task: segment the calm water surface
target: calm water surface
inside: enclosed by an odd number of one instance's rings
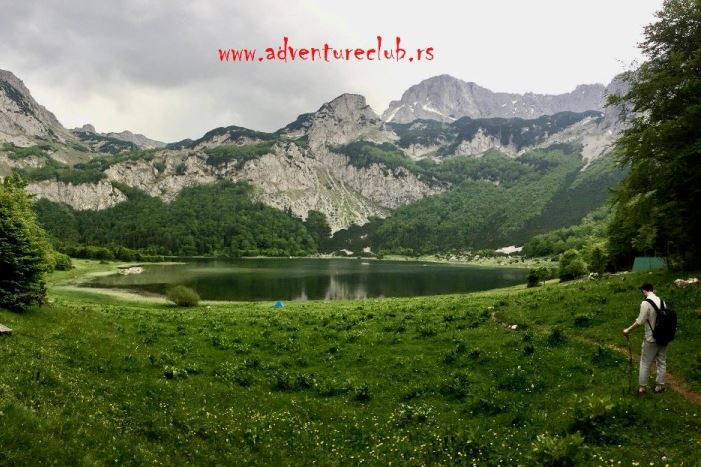
[[[276,259],[189,260],[186,264],[170,265],[146,264],[144,273],[133,275],[109,275],[95,278],[88,286],[126,289],[143,292],[163,293],[173,285],[182,284],[195,289],[203,299],[244,301],[263,300],[345,299],[434,295],[484,290],[524,283],[527,270],[514,268],[490,268],[459,265],[415,262],[402,262],[350,259]]]

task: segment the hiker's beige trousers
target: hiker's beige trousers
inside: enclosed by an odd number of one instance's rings
[[[639,380],[639,386],[646,386],[648,382],[650,366],[654,360],[657,368],[656,383],[661,385],[665,383],[666,369],[667,346],[660,346],[655,343],[644,340],[643,341],[640,363]]]

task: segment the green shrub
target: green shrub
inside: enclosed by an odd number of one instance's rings
[[[587,314],[579,314],[574,317],[574,323],[575,327],[586,327],[592,324],[593,318],[591,315]]]
[[[433,408],[426,405],[415,405],[401,404],[398,408],[394,410],[390,416],[390,424],[400,428],[403,428],[412,425],[419,425],[429,423],[432,421],[433,415]]]
[[[243,387],[248,387],[252,385],[254,381],[250,367],[246,366],[244,360],[244,366],[239,366],[235,365],[230,362],[226,362],[214,371],[214,376],[219,379],[228,383],[237,385]]]
[[[559,277],[561,281],[573,280],[584,276],[587,272],[587,266],[579,252],[575,250],[566,250],[561,256],[559,262]]]
[[[52,269],[55,270],[62,271],[71,270],[73,267],[71,260],[69,256],[65,254],[57,252],[52,252],[50,255],[50,261]]]
[[[692,380],[699,381],[701,381],[701,353],[698,353],[690,375]]]
[[[355,389],[353,397],[353,400],[357,402],[367,402],[371,400],[372,396],[369,387],[367,383],[363,383],[363,384]]]
[[[573,418],[568,431],[580,433],[587,442],[606,444],[614,444],[619,443],[624,427],[628,427],[634,424],[638,416],[628,402],[621,399],[613,400],[609,395],[601,398],[593,396],[577,397],[573,410]]]
[[[562,327],[556,326],[558,327],[553,328],[549,334],[547,339],[547,343],[552,346],[556,346],[561,344],[565,342],[566,338],[564,331]]]
[[[462,399],[470,393],[470,383],[466,373],[456,372],[442,382],[439,389],[441,394],[450,398],[458,399]]]
[[[188,373],[186,369],[179,368],[175,367],[167,366],[164,371],[164,377],[167,379],[184,379],[188,377]]]
[[[167,295],[167,299],[172,302],[181,307],[192,307],[198,305],[200,298],[196,291],[183,285],[178,285],[168,290]]]
[[[535,269],[530,269],[528,274],[526,278],[527,282],[527,287],[529,288],[536,287],[540,285],[540,278],[537,270]]]
[[[575,434],[563,437],[555,435],[542,434],[537,436],[535,441],[532,446],[531,459],[534,465],[565,467],[579,465],[583,460],[584,451],[581,448],[584,440],[580,434],[576,433]]]

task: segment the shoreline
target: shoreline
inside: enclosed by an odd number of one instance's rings
[[[417,257],[401,255],[387,255],[382,258],[359,256],[337,256],[330,254],[321,254],[312,256],[247,256],[237,257],[215,256],[197,256],[179,257],[165,256],[170,259],[221,260],[256,259],[300,259],[323,260],[329,259],[375,261],[402,262],[415,262],[473,266],[478,267],[524,269],[529,269],[537,267],[556,267],[558,263],[542,258],[531,258],[527,259],[519,256],[510,256],[481,258],[477,260],[460,258],[454,259],[447,259],[432,255],[425,255]],[[134,265],[155,264],[182,264],[187,261],[168,261],[166,262],[148,262],[134,263]]]
[[[54,271],[47,279],[47,285],[50,292],[57,292],[61,295],[84,294],[133,302],[167,305],[171,305],[164,295],[152,293],[143,293],[127,289],[100,287],[88,287],[82,284],[87,283],[91,278],[116,274],[119,269],[150,264],[165,265],[184,264],[184,262],[147,263],[141,262],[117,262],[101,263],[97,260],[73,259],[74,268],[68,271]],[[362,300],[400,299],[474,294],[516,291],[526,288],[526,283],[477,291],[459,292],[448,294],[390,297],[373,297]],[[254,304],[258,303],[275,302],[275,300],[265,300],[242,301],[232,300],[200,300],[200,305],[220,305],[250,303]],[[404,262],[431,262],[404,257],[408,259],[388,259],[378,260],[374,258],[360,258],[366,260]],[[309,302],[343,302],[354,301],[359,299],[339,299],[335,300],[321,299],[304,301]],[[487,267],[491,266],[462,263],[456,263],[442,262],[446,264],[454,264],[458,266]],[[327,258],[321,257],[299,257],[296,259],[336,259],[336,257]],[[266,259],[284,259],[289,257],[262,257]],[[342,259],[358,259],[356,258],[338,258]],[[509,266],[502,266],[505,270]],[[284,300],[287,302],[296,300]]]

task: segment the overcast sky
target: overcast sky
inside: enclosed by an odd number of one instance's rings
[[[378,115],[411,85],[434,75],[449,74],[496,91],[552,93],[568,92],[580,83],[606,83],[640,57],[636,45],[642,39],[642,30],[662,4],[662,0],[504,0],[356,1],[344,3],[319,0],[286,1],[184,0],[145,1],[49,0],[0,0],[0,69],[9,69],[24,81],[39,103],[51,110],[67,128],[93,123],[100,132],[128,129],[167,142],[200,135],[217,126],[238,125],[272,132],[293,120],[298,114],[316,110],[321,104],[345,92],[363,94]],[[294,46],[372,47],[378,34],[391,41],[397,34],[408,48],[434,46],[434,61],[421,63],[368,62],[302,63],[219,63],[218,48],[259,48],[279,45],[286,35]]]

